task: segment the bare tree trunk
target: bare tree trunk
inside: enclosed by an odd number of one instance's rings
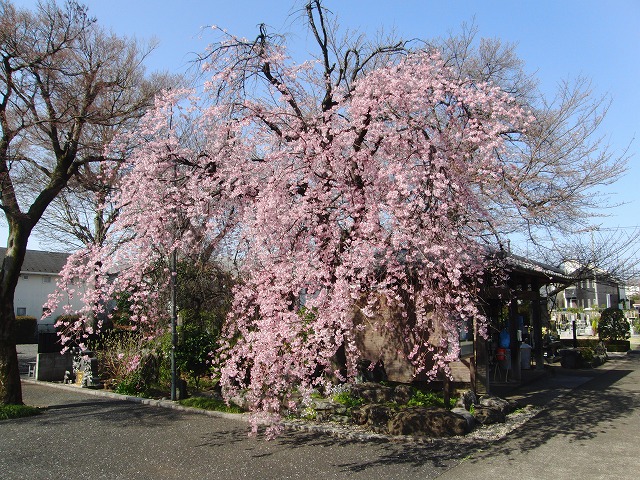
[[[22,393],[16,344],[15,327],[14,295],[25,255],[30,229],[10,222],[9,235],[6,254],[0,270],[0,404],[22,404]]]
[[[0,404],[22,404],[22,395],[16,344],[15,339],[15,316],[13,308],[13,294],[4,294],[0,295]]]

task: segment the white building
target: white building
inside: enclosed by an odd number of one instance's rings
[[[48,296],[55,291],[59,274],[66,262],[69,254],[65,253],[27,250],[14,297],[15,315],[20,316],[33,316],[40,322]],[[42,323],[53,323],[58,316],[64,314],[61,305],[48,317]],[[0,247],[0,261],[4,259],[6,248]]]

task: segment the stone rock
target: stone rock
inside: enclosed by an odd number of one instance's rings
[[[513,401],[509,401],[505,399],[498,397],[490,395],[485,395],[480,398],[479,404],[480,406],[489,407],[493,409],[498,410],[504,415],[511,413],[516,410],[519,406],[518,402]]]
[[[505,413],[499,409],[491,407],[485,406],[475,406],[473,415],[478,423],[483,425],[487,425],[497,423],[504,423],[506,418]]]
[[[349,417],[337,414],[336,415],[332,415],[327,418],[328,421],[340,424],[348,424],[350,421]]]
[[[311,406],[315,412],[315,416],[316,420],[321,421],[329,421],[335,414],[337,409],[343,406],[332,402],[328,399],[314,399]]]
[[[401,404],[405,404],[409,401],[413,394],[412,388],[409,385],[401,384],[395,387],[393,393],[394,393],[393,397],[394,401]]]
[[[475,393],[471,390],[467,390],[462,392],[455,405],[456,408],[463,408],[467,410],[470,410],[471,405],[475,405],[478,404],[478,399]]]
[[[333,412],[335,415],[339,415],[343,416],[348,415],[348,408],[342,405],[338,405],[333,408]]]
[[[463,435],[467,430],[467,421],[460,416],[446,409],[434,407],[427,408],[423,407],[416,407],[400,411],[388,421],[388,433],[392,435],[404,435],[438,437],[445,437],[459,435]]]
[[[374,432],[382,433],[386,433],[387,425],[394,412],[392,408],[383,405],[375,404],[368,404],[356,409],[352,413],[353,422],[359,425],[365,425]]]
[[[465,433],[471,432],[475,426],[476,420],[474,416],[465,408],[458,407],[452,409],[451,412],[464,418],[467,423],[466,431]]]
[[[351,388],[351,394],[362,399],[367,403],[377,403],[377,404],[389,402],[393,401],[394,394],[393,389],[390,387],[376,383],[370,382],[354,384]]]

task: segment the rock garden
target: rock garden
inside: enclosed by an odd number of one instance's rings
[[[478,428],[489,425],[504,423],[509,415],[522,407],[515,402],[490,395],[477,396],[473,391],[464,391],[446,406],[441,394],[420,390],[404,384],[394,386],[370,382],[347,386],[329,398],[315,398],[313,405],[304,411],[303,418],[308,422],[355,427],[361,431],[394,436],[407,436],[425,438],[439,438],[466,435]]]

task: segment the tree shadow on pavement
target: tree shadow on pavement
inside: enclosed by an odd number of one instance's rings
[[[359,472],[372,468],[391,465],[404,465],[414,467],[422,467],[429,466],[437,468],[449,468],[478,449],[480,445],[467,442],[461,442],[459,438],[436,439],[421,441],[397,441],[381,438],[363,440],[344,438],[338,438],[324,433],[292,432],[278,439],[277,442],[287,448],[312,447],[340,447],[361,448],[367,452],[366,457],[360,456],[357,461],[341,462],[336,461],[335,466],[340,468],[344,471]]]
[[[40,417],[42,422],[49,424],[76,422],[81,423],[85,420],[90,419],[95,422],[109,423],[112,427],[124,427],[134,424],[141,426],[162,427],[174,422],[185,419],[185,415],[196,415],[169,409],[145,405],[135,404],[125,400],[111,400],[107,401],[99,400],[88,400],[75,403],[50,405],[45,410],[51,414]],[[200,421],[201,416],[197,416]]]
[[[614,385],[635,370],[613,370],[587,382],[566,395],[551,402],[545,410],[527,422],[524,426],[513,432],[470,460],[475,463],[486,457],[509,456],[539,448],[555,437],[564,437],[567,442],[580,442],[593,439],[613,428],[612,423],[630,415],[640,407],[640,395]]]

